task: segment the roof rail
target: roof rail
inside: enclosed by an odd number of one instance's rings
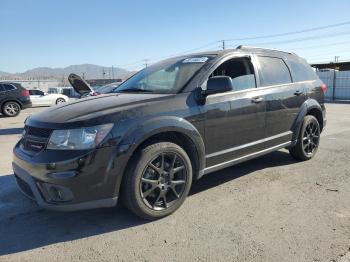
[[[264,50],[273,51],[286,53],[290,54],[294,54],[294,53],[286,51],[275,49],[267,48],[252,46],[244,45],[240,45],[235,48],[237,49],[257,49]]]

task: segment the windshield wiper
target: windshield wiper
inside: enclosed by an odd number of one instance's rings
[[[136,88],[127,88],[129,89],[120,90],[116,90],[116,92],[152,92],[151,90],[147,90]]]

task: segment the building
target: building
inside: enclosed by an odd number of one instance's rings
[[[335,62],[323,63],[311,64],[312,67],[316,68],[317,71],[324,69],[334,69],[340,71],[350,71],[350,61],[347,61],[343,62]]]
[[[0,81],[3,82],[12,82],[21,84],[24,88],[29,89],[39,89],[43,91],[44,92],[48,92],[49,88],[61,86],[62,85],[61,81],[55,80],[56,79],[50,80],[16,80],[10,79],[8,80],[4,79]]]

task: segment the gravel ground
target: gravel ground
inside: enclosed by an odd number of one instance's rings
[[[169,217],[154,222],[142,221],[122,207],[69,213],[51,212],[39,209],[34,203],[24,197],[16,188],[14,179],[11,173],[11,151],[20,134],[25,116],[43,109],[30,109],[23,111],[18,118],[0,118],[0,261],[209,261],[350,261],[350,104],[327,104],[327,127],[321,138],[321,145],[315,158],[306,162],[295,162],[286,151],[282,150],[209,175],[194,184],[189,197],[178,211]]]

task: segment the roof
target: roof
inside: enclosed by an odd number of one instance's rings
[[[279,56],[287,56],[291,55],[295,56],[297,54],[290,52],[281,50],[265,48],[260,47],[250,46],[241,45],[236,48],[232,49],[217,50],[201,52],[189,54],[183,56],[196,55],[213,55],[222,56],[231,53],[237,53],[246,52],[258,54],[265,54],[276,55],[277,52]]]

